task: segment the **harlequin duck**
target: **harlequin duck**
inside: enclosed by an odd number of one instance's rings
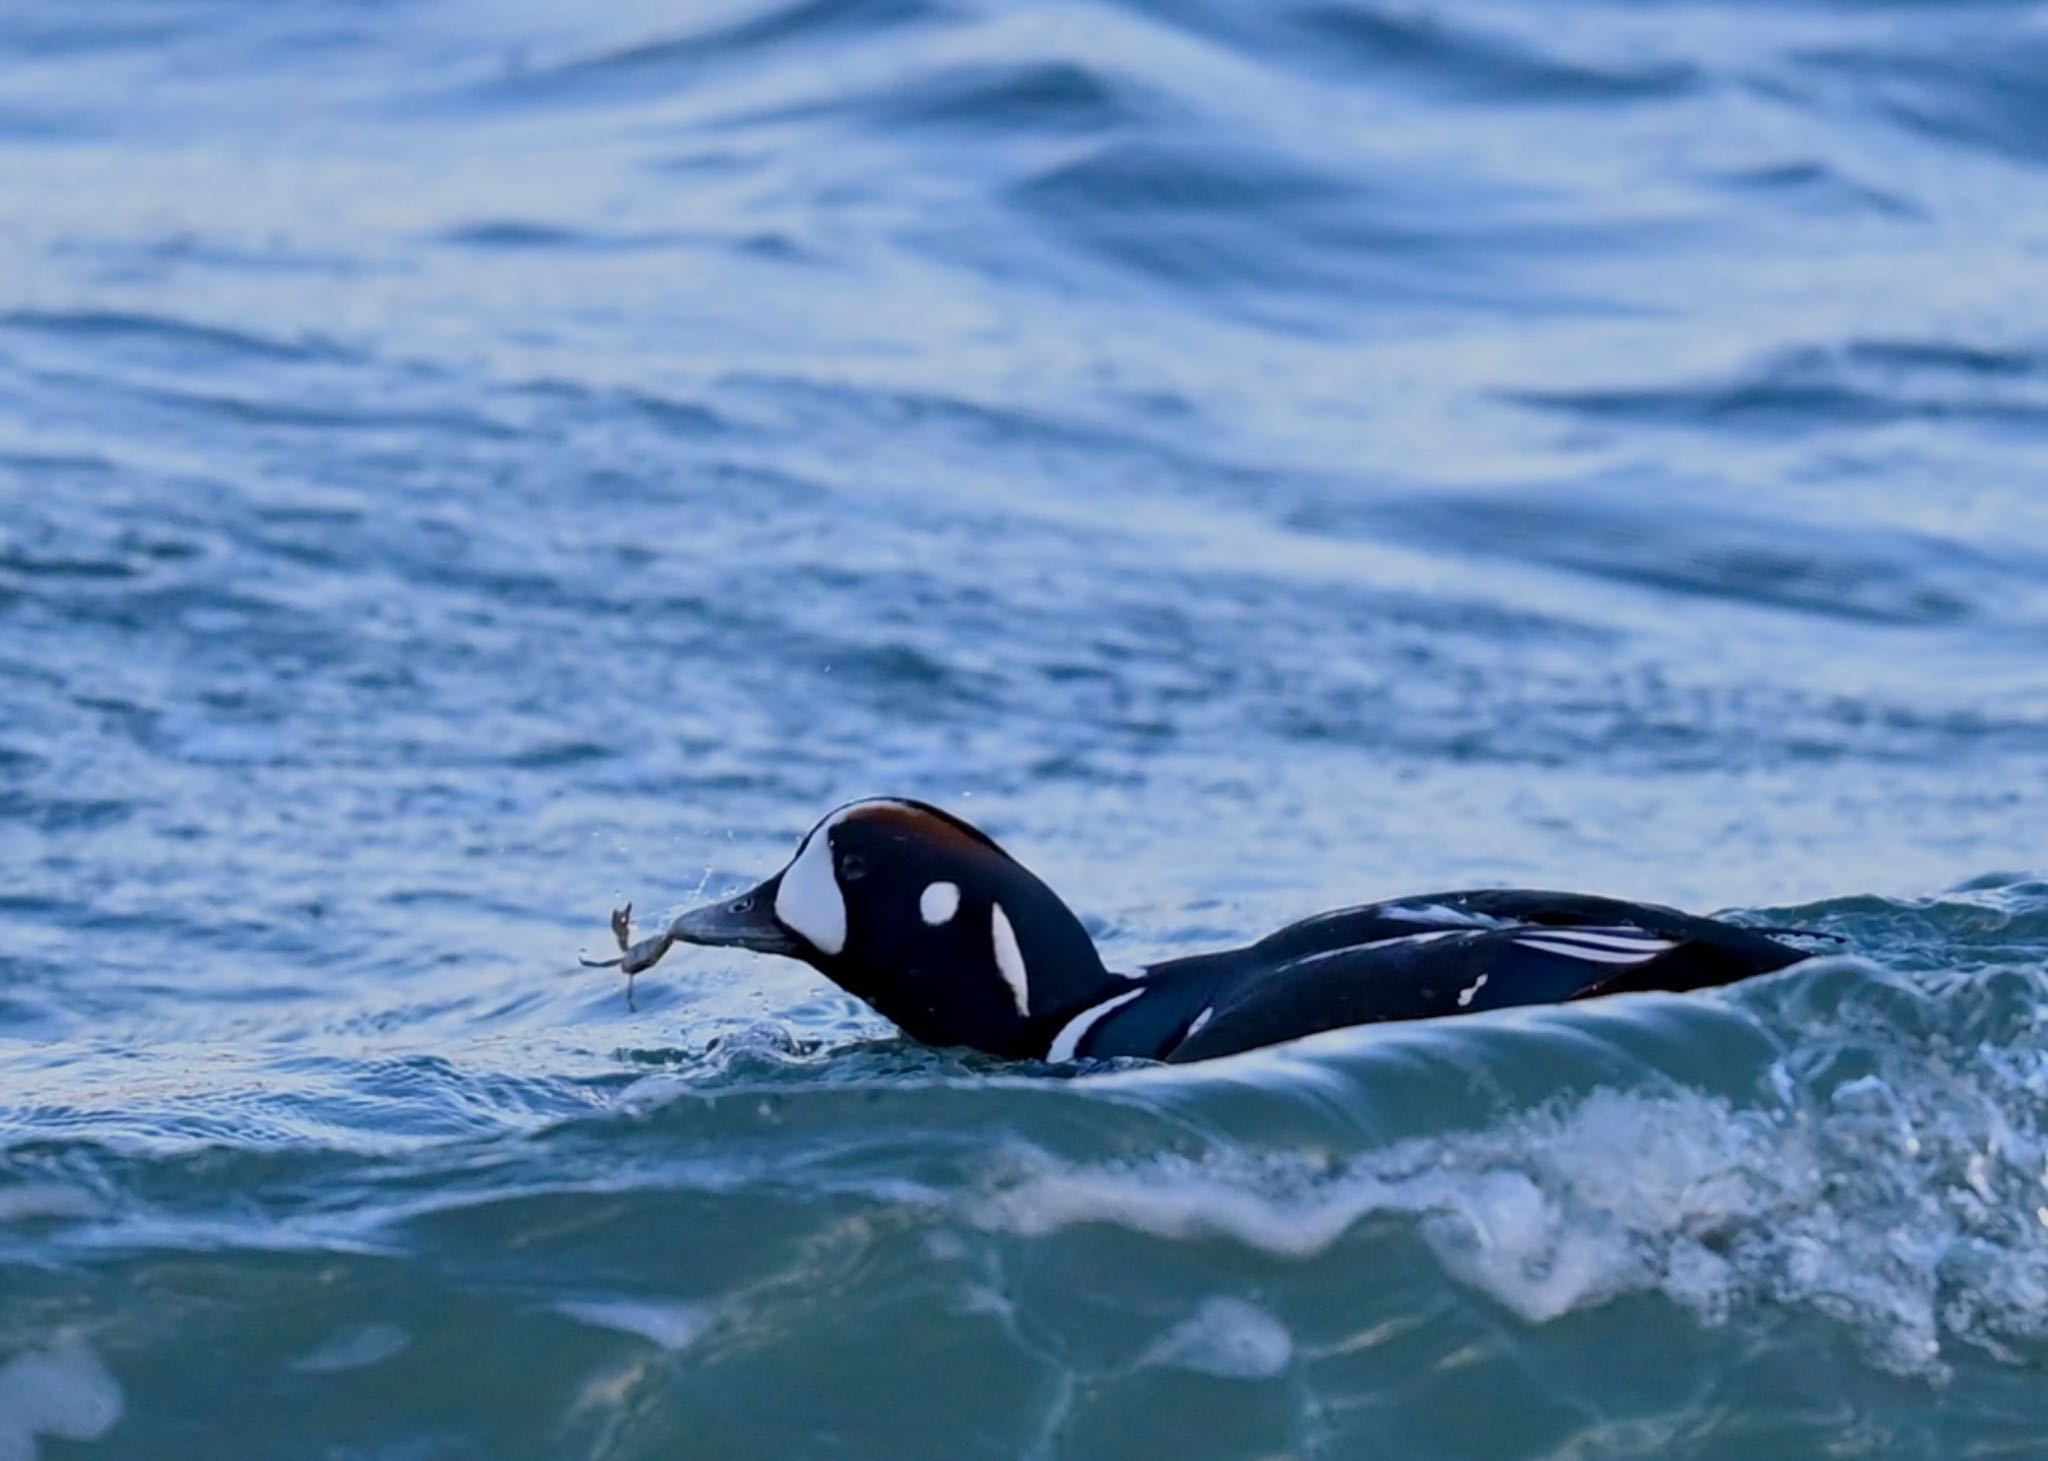
[[[813,827],[786,868],[739,897],[684,912],[654,937],[630,942],[630,906],[612,917],[621,957],[587,964],[638,973],[679,943],[736,947],[801,959],[925,1044],[969,1047],[1001,1057],[1052,1061],[1128,1057],[1179,1063],[1221,1056],[1340,1027],[1461,1014],[1628,991],[1697,989],[1785,968],[1809,955],[1770,936],[1799,930],[1747,928],[1650,904],[1556,892],[1497,890],[1429,894],[1319,914],[1241,948],[1175,959],[1122,974],[1106,969],[1082,923],[1049,887],[978,829],[937,807],[909,799],[873,799],[842,806]]]

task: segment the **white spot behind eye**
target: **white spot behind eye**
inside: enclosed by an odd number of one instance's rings
[[[960,903],[960,891],[957,884],[947,881],[939,881],[926,886],[920,898],[920,913],[925,925],[940,926],[951,920],[957,911]]]
[[[992,932],[995,960],[998,971],[1011,990],[1019,1016],[1029,1017],[1029,995],[1026,965],[1012,926],[1000,904],[993,904],[991,911]]]
[[[846,904],[835,875],[830,840],[831,819],[808,838],[782,877],[775,899],[775,914],[780,921],[825,955],[836,955],[844,949],[847,936]]]

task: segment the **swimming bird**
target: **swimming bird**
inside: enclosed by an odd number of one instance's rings
[[[739,948],[800,959],[927,1045],[968,1047],[1000,1057],[1058,1062],[1119,1057],[1182,1063],[1227,1055],[1341,1027],[1465,1014],[1632,991],[1688,991],[1782,969],[1810,955],[1771,936],[1804,931],[1753,929],[1656,905],[1578,894],[1516,889],[1433,893],[1321,913],[1241,947],[1115,972],[1106,967],[1084,925],[1051,888],[976,827],[939,807],[909,799],[875,798],[838,807],[812,828],[784,869],[744,894],[684,912],[649,939],[631,941],[630,905],[612,916],[621,957],[585,963],[639,973],[678,943]]]

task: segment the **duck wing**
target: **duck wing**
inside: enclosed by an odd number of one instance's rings
[[[1212,986],[1218,995],[1164,1058],[1173,1061],[1197,1060],[1353,1025],[1444,1016],[1641,990],[1683,991],[1724,984],[1789,966],[1808,954],[1757,931],[1656,905],[1543,891],[1483,890],[1407,899],[1318,915],[1225,957],[1235,966]]]
[[[1656,935],[1683,938],[1711,936],[1719,931],[1746,932],[1732,925],[1665,906],[1590,895],[1541,890],[1491,889],[1429,894],[1326,912],[1285,927],[1254,945],[1267,958],[1276,960],[1444,930],[1503,930],[1523,928],[1584,929],[1626,928]]]

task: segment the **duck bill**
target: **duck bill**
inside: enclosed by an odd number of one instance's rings
[[[667,928],[667,937],[674,942],[720,947],[733,947],[777,955],[796,956],[802,952],[798,941],[776,919],[774,909],[779,876],[736,898],[690,910],[676,917]]]

